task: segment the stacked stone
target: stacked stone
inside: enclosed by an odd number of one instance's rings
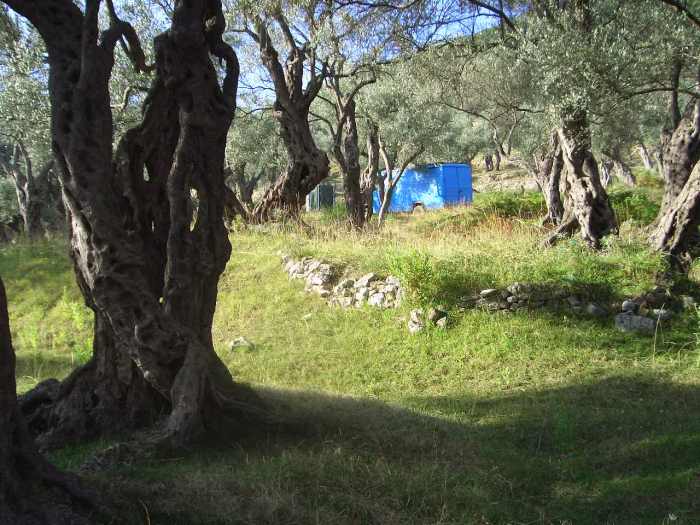
[[[396,308],[400,305],[402,293],[399,280],[392,276],[382,279],[373,273],[369,273],[357,279],[346,278],[340,281],[335,287],[329,303],[345,308],[360,307],[365,304],[379,308]]]
[[[528,308],[542,307],[545,303],[533,286],[517,282],[504,289],[496,289],[494,288],[482,290],[478,296],[472,298],[472,302],[478,307],[484,308],[489,311],[513,311]]]
[[[285,270],[288,274],[290,279],[302,279],[306,282],[305,290],[310,293],[315,293],[328,300],[329,304],[345,308],[360,307],[366,304],[378,308],[396,308],[400,305],[402,297],[402,290],[400,282],[396,277],[390,276],[384,279],[371,272],[357,279],[345,278],[336,283],[338,273],[331,265],[309,257],[305,257],[300,260],[294,260],[288,256],[282,257]]]

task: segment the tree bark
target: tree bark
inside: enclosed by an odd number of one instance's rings
[[[342,122],[342,135],[338,136],[333,148],[333,154],[341,169],[343,182],[346,210],[350,224],[354,229],[362,229],[365,222],[365,202],[360,184],[361,175],[360,156],[355,104],[354,100],[345,101],[339,96],[339,102],[338,115],[344,115],[344,122]]]
[[[495,171],[500,171],[501,160],[501,154],[498,148],[494,150],[494,157],[495,161],[493,166]]]
[[[231,252],[223,217],[225,204],[224,159],[226,136],[234,114],[239,65],[234,51],[221,40],[225,22],[219,0],[192,0],[175,4],[170,30],[155,38],[155,76],[144,107],[142,124],[126,133],[113,156],[109,85],[115,44],[123,38],[128,42],[129,55],[140,70],[147,70],[135,30],[117,18],[110,4],[110,28],[98,34],[99,0],[88,2],[84,13],[69,0],[55,0],[39,3],[26,0],[3,0],[37,27],[48,49],[53,144],[70,222],[71,253],[78,281],[87,305],[95,311],[94,353],[92,359],[60,385],[43,384],[23,399],[23,408],[43,447],[62,446],[64,442],[132,428],[163,420],[158,443],[183,448],[204,433],[231,421],[227,416],[242,405],[238,387],[214,352],[211,333],[218,281]],[[209,54],[220,58],[227,66],[221,86]],[[189,196],[196,192],[196,208]]]
[[[373,215],[373,204],[374,192],[378,182],[379,160],[379,153],[378,130],[377,125],[371,122],[368,124],[367,137],[367,152],[368,160],[367,165],[361,176],[361,190],[364,197],[365,215],[365,221],[369,222]]]
[[[284,66],[280,62],[279,55],[273,44],[265,24],[260,18],[256,18],[255,23],[256,32],[252,34],[259,46],[262,61],[271,76],[275,90],[274,115],[280,125],[282,139],[288,154],[288,165],[274,184],[269,188],[253,211],[252,217],[255,222],[263,222],[271,219],[276,211],[289,215],[296,216],[304,206],[306,197],[318,184],[328,177],[330,168],[328,156],[317,147],[310,128],[309,115],[311,104],[322,87],[326,68],[320,75],[316,75],[315,66],[311,68],[313,72],[304,88],[305,64],[309,51],[306,47],[300,48],[296,45],[293,38],[289,38],[289,28],[282,14],[278,13],[274,18],[287,36],[286,40],[290,50]]]
[[[601,183],[597,164],[591,150],[591,136],[585,111],[579,109],[563,113],[562,126],[558,131],[564,162],[567,169],[568,199],[570,203],[567,213],[559,228],[549,240],[550,244],[563,235],[570,235],[576,228],[580,229],[582,237],[589,246],[599,249],[601,240],[604,236],[617,230],[617,223],[606,192]]]
[[[671,255],[676,264],[683,268],[687,267],[691,251],[698,243],[698,207],[700,184],[697,166],[700,159],[700,98],[689,101],[677,126],[664,145],[663,166],[666,182],[666,187],[662,205],[649,241],[655,249]]]
[[[9,162],[2,161],[3,169],[13,182],[15,186],[19,213],[21,217],[25,235],[30,239],[34,239],[40,236],[42,232],[41,221],[41,188],[39,183],[42,178],[35,179],[31,157],[21,140],[16,140],[12,157]],[[51,169],[50,164],[43,169]],[[45,171],[42,170],[42,177]]]
[[[640,142],[637,149],[639,155],[645,169],[650,170],[654,169],[654,162],[646,146],[643,142]]]
[[[5,288],[0,278],[0,473],[0,523],[20,525],[64,525],[68,524],[85,525],[93,523],[94,497],[82,489],[74,476],[60,472],[41,456],[27,428],[17,402],[15,376],[15,354],[12,346]]]
[[[698,163],[680,193],[669,207],[664,215],[659,218],[659,222],[651,237],[651,244],[657,250],[670,256],[672,264],[676,269],[687,271],[697,250],[700,239],[698,228],[700,221],[700,171]]]
[[[252,210],[254,206],[252,197],[255,189],[262,175],[262,171],[257,174],[247,178],[245,174],[247,163],[243,162],[234,165],[233,168],[228,167],[224,170],[226,183],[225,188],[225,222],[229,228],[237,216],[242,218],[245,222],[249,222]],[[231,187],[232,185],[237,190],[237,194]]]
[[[636,178],[632,172],[628,164],[621,158],[616,158],[618,159],[613,159],[613,165],[615,169],[617,175],[622,182],[626,185],[632,187],[636,187]]]
[[[492,154],[489,153],[484,155],[484,159],[485,169],[488,172],[493,171],[494,167]]]
[[[226,168],[225,172],[227,180],[230,180],[237,191],[239,201],[250,210],[254,209],[253,194],[262,175],[262,171],[249,177],[246,176],[247,162],[238,162],[231,168]]]
[[[614,166],[613,162],[607,158],[603,158],[600,163],[600,177],[602,186],[607,189],[612,181],[612,170]]]
[[[548,150],[537,159],[532,170],[537,183],[544,197],[547,208],[547,214],[543,220],[543,224],[551,224],[555,226],[560,224],[563,218],[564,212],[564,207],[561,196],[560,187],[562,170],[564,165],[561,147],[559,143],[558,135],[553,132],[550,142]]]
[[[664,217],[673,209],[676,200],[682,191],[689,179],[694,167],[700,158],[700,99],[695,99],[688,102],[684,112],[673,130],[669,129],[665,130],[662,140],[662,169],[665,187],[662,203],[656,223],[662,222]]]

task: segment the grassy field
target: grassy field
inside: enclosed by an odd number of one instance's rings
[[[90,476],[135,502],[152,524],[700,524],[700,388],[697,314],[684,313],[652,338],[618,333],[610,320],[601,321],[544,310],[502,315],[456,309],[456,298],[487,287],[507,285],[515,281],[562,286],[597,301],[614,301],[651,288],[664,262],[645,248],[642,227],[655,216],[656,188],[644,185],[639,191],[615,190],[612,196],[623,226],[619,237],[610,239],[601,253],[592,253],[574,239],[546,251],[538,246],[544,234],[536,219],[544,209],[539,195],[478,195],[474,207],[391,218],[383,232],[350,233],[340,221],[338,210],[305,217],[306,226],[286,225],[239,229],[232,233],[233,255],[222,281],[214,331],[216,348],[237,379],[253,385],[295,424],[273,431],[252,430],[179,459],[120,467]],[[24,391],[46,376],[64,376],[73,366],[89,358],[91,320],[80,300],[62,242],[8,247],[0,250],[0,273],[6,281],[18,359],[19,388]],[[367,271],[397,274],[410,289],[410,299],[399,311],[339,310],[303,292],[301,283],[288,281],[280,263],[279,252],[327,258],[354,274]],[[430,330],[410,337],[405,321],[411,306],[446,305],[453,321],[448,331]],[[57,452],[53,458],[63,467],[76,468],[100,443]],[[255,347],[230,351],[229,340],[244,335]],[[694,273],[678,287],[700,298]]]

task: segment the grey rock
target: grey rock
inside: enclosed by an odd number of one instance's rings
[[[639,304],[631,299],[626,299],[622,304],[622,312],[627,313],[637,313],[639,310]]]
[[[420,309],[415,309],[410,312],[410,315],[409,320],[414,322],[417,323],[423,323],[424,310]]]
[[[500,292],[496,289],[485,289],[480,292],[480,296],[483,298],[489,298],[494,296],[498,294]]]
[[[502,292],[501,290],[500,297],[505,300],[506,300],[514,295],[509,291],[507,290],[503,290]]]
[[[517,295],[526,294],[530,292],[530,286],[522,283],[516,282],[509,286],[507,289],[512,295]]]
[[[679,297],[682,305],[685,310],[694,310],[696,307],[696,303],[695,299],[691,296],[685,295],[683,295]]]
[[[330,282],[332,276],[321,273],[310,273],[307,278],[307,284],[311,286],[322,286]]]
[[[383,293],[388,294],[392,294],[397,292],[398,291],[398,287],[394,285],[390,284],[386,284],[383,286],[381,286],[380,291]]]
[[[290,267],[288,270],[289,275],[290,273],[290,278],[297,278],[296,276],[303,273],[303,266],[301,262],[294,262]]]
[[[424,325],[409,320],[408,325],[408,329],[411,334],[415,334],[418,333],[424,329]]]
[[[319,261],[315,260],[311,260],[304,264],[304,271],[307,275],[312,272],[316,271],[320,267],[322,263]]]
[[[383,293],[379,292],[374,294],[369,297],[368,302],[369,305],[377,307],[382,307],[384,303],[385,296]]]
[[[417,333],[424,329],[425,324],[423,318],[424,313],[422,309],[413,309],[410,313],[408,324],[409,333],[413,334]]]
[[[393,276],[390,276],[385,279],[386,284],[398,287],[401,285],[400,281],[397,277]]]
[[[586,313],[594,317],[600,317],[598,318],[606,317],[608,313],[607,310],[598,305],[594,303],[588,303],[585,309]]]
[[[348,296],[350,297],[342,297],[338,298],[338,303],[341,307],[346,308],[348,308],[352,306],[354,301],[352,296]]]
[[[368,299],[369,295],[369,289],[365,287],[366,288],[360,288],[355,294],[355,298],[358,302],[362,302]]]
[[[569,304],[572,308],[579,307],[583,304],[579,297],[575,296],[576,295],[572,295],[567,297],[567,300]]]
[[[649,334],[654,332],[656,327],[656,321],[650,318],[638,315],[627,313],[617,314],[615,318],[615,325],[618,330],[629,333],[642,333]]]
[[[353,288],[355,283],[355,279],[347,279],[347,278],[342,280],[338,283],[334,289],[336,293],[341,290],[346,289]]]
[[[354,284],[355,288],[360,288],[367,287],[374,281],[378,280],[378,277],[373,273],[368,273],[358,279]]]
[[[242,336],[230,341],[228,345],[230,351],[234,351],[238,349],[243,349],[243,348],[252,350],[256,346],[252,342],[248,341],[245,337]]]
[[[442,319],[447,318],[448,314],[446,311],[439,309],[435,308],[431,308],[428,313],[428,320],[433,323],[437,324],[438,321]]]
[[[666,321],[670,320],[673,316],[673,312],[670,310],[661,308],[659,309],[653,309],[651,313],[653,314],[654,318],[659,320],[662,321]]]

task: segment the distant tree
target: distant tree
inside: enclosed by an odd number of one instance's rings
[[[318,51],[319,33],[331,11],[330,3],[320,0],[306,0],[299,2],[277,0],[272,2],[258,3],[246,1],[230,2],[231,6],[242,13],[242,31],[254,41],[274,91],[273,115],[279,124],[282,139],[287,151],[287,165],[276,181],[265,193],[252,212],[252,219],[259,222],[270,219],[275,211],[295,215],[302,209],[307,195],[323,180],[329,176],[329,158],[318,146],[312,133],[309,118],[310,107],[322,88],[328,71],[327,64],[320,59]]]
[[[416,83],[410,63],[395,65],[385,71],[379,78],[378,82],[368,87],[359,97],[358,103],[368,120],[377,127],[377,149],[384,168],[378,179],[378,190],[380,205],[378,220],[379,227],[383,224],[398,183],[409,166],[420,159],[431,161],[440,161],[449,145],[458,134],[454,133],[451,111],[431,103],[430,88]]]
[[[46,91],[47,77],[44,61],[45,50],[40,38],[33,29],[23,29],[16,16],[3,7],[0,11],[0,81],[2,87],[0,91],[0,140],[6,149],[0,156],[0,171],[14,186],[18,211],[21,218],[25,235],[32,239],[42,234],[47,223],[57,219],[52,214],[52,206],[57,200],[58,194],[50,195],[50,189],[57,189],[51,183],[53,160],[50,154],[49,103]]]
[[[231,128],[228,137],[226,157],[227,168],[226,173],[227,186],[237,193],[237,198],[246,209],[246,217],[250,216],[255,206],[254,197],[256,190],[261,189],[266,185],[272,184],[287,162],[286,150],[279,134],[279,125],[267,109],[263,108],[259,111],[246,112],[242,110],[235,126]]]

